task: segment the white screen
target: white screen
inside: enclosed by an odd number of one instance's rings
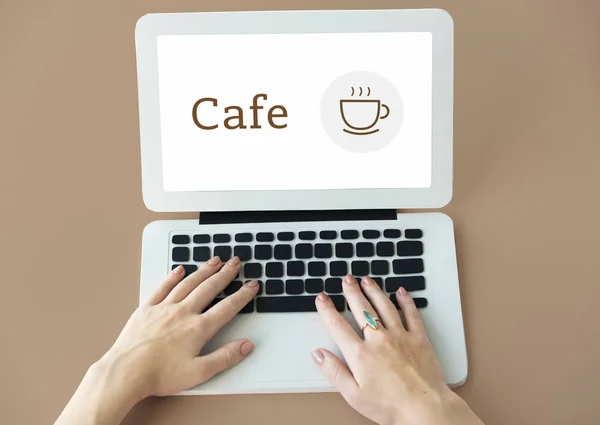
[[[432,34],[427,32],[413,33],[354,33],[207,35],[158,35],[158,53],[163,179],[164,191],[295,190],[393,188],[427,188],[431,182]],[[347,100],[343,106],[338,100],[326,102],[324,95],[340,76],[358,71],[375,73],[392,85],[376,86],[380,80],[344,86],[342,98],[364,99],[358,103]],[[348,118],[336,117],[328,132],[324,125],[325,104],[334,113],[345,112]],[[332,139],[339,137],[359,147],[350,149]],[[390,137],[384,146],[374,149],[378,137]],[[240,123],[238,109],[223,110],[232,105],[241,107],[243,118]],[[202,98],[216,99],[217,107],[211,101],[202,101],[194,111],[194,105]],[[340,80],[332,96],[338,96],[340,84],[351,80]],[[256,94],[264,94],[255,100],[256,108],[251,109]],[[398,98],[392,99],[391,92],[397,92]]]

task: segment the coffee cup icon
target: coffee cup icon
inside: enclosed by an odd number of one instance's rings
[[[378,99],[340,99],[340,111],[342,119],[348,128],[344,128],[343,131],[355,135],[370,135],[380,130],[374,128],[378,121],[387,118],[390,112],[389,107]]]

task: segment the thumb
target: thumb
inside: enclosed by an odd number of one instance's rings
[[[320,367],[321,371],[327,378],[338,390],[346,400],[350,401],[358,391],[359,387],[352,374],[349,370],[336,355],[325,349],[317,349],[312,352],[312,357],[316,364]]]
[[[197,379],[197,385],[207,381],[219,373],[237,364],[251,353],[254,348],[254,344],[248,340],[243,339],[233,341],[228,343],[211,353],[201,357],[197,357],[193,365],[193,372]]]

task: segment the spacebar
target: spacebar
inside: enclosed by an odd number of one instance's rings
[[[315,300],[316,296],[264,296],[256,298],[256,312],[263,312],[280,313],[283,312],[312,312],[317,311],[316,309]],[[330,297],[338,311],[343,311],[345,308],[345,299],[343,295],[331,295]]]

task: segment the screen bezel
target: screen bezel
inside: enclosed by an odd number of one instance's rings
[[[402,208],[439,208],[447,204],[452,198],[453,111],[453,20],[447,12],[441,9],[416,9],[410,10],[285,11],[183,13],[145,15],[138,20],[135,30],[137,65],[143,200],[148,209],[159,212],[293,210]],[[163,186],[157,46],[157,35],[343,33],[349,32],[431,32],[433,37],[432,102],[432,171],[430,187],[413,189],[359,189],[223,191],[165,192]]]

